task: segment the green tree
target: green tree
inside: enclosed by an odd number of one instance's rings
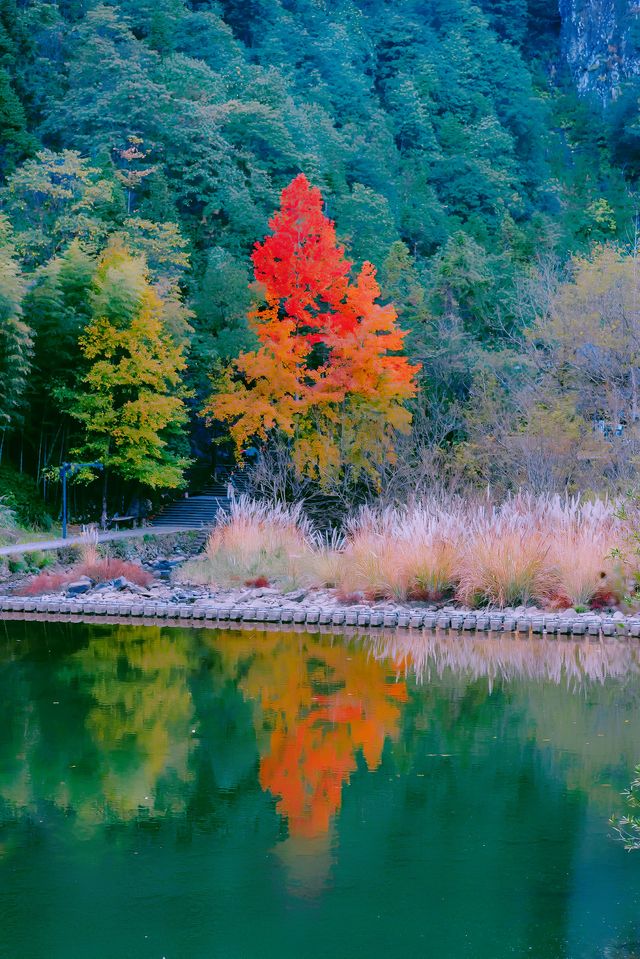
[[[14,170],[17,163],[34,151],[36,146],[35,138],[28,132],[25,112],[22,104],[12,85],[11,79],[6,70],[0,67],[0,175],[6,176]]]
[[[0,431],[14,426],[20,413],[31,367],[32,345],[32,333],[24,320],[22,306],[25,290],[25,282],[16,257],[14,241],[9,223],[5,215],[0,215]]]
[[[30,408],[29,412],[34,446],[43,451],[46,466],[56,453],[56,436],[61,446],[59,452],[60,458],[67,455],[69,434],[73,432],[76,424],[67,414],[66,404],[60,401],[61,392],[73,386],[84,365],[77,343],[90,317],[91,286],[96,269],[96,258],[83,250],[78,241],[74,240],[63,253],[54,257],[43,267],[38,270],[24,301],[25,318],[34,331],[35,343],[32,372],[29,384]]]
[[[44,263],[74,239],[81,240],[89,249],[98,250],[113,227],[109,216],[117,184],[105,178],[101,170],[84,159],[75,151],[65,150],[60,153],[44,150],[20,166],[9,179],[2,193],[3,205],[15,228],[17,250],[27,268],[33,268]]]

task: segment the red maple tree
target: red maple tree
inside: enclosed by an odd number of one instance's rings
[[[344,248],[337,242],[334,223],[322,213],[322,194],[301,174],[283,191],[280,210],[270,220],[271,235],[257,245],[252,256],[256,279],[264,289],[266,304],[249,316],[260,345],[257,350],[241,354],[225,371],[204,413],[228,424],[238,450],[255,441],[266,442],[275,430],[289,438],[292,456],[299,472],[327,483],[348,464],[356,474],[363,470],[373,473],[382,459],[393,458],[396,432],[408,430],[411,417],[404,403],[416,393],[415,377],[418,367],[410,364],[402,352],[405,334],[398,328],[395,308],[377,303],[380,292],[374,267],[366,261],[354,281]]]

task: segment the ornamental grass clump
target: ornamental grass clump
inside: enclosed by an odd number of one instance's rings
[[[342,554],[342,566],[337,584],[340,593],[346,597],[360,592],[368,599],[401,599],[406,596],[407,585],[405,572],[400,562],[400,544],[394,533],[396,515],[394,509],[363,508],[347,525],[345,544]]]
[[[98,530],[94,527],[87,527],[82,530],[80,537],[81,540],[80,549],[81,562],[88,565],[93,565],[99,560],[100,556],[98,548],[99,538]]]
[[[577,498],[543,497],[517,493],[497,505],[486,498],[465,499],[435,494],[406,507],[363,506],[347,523],[343,532],[319,537],[299,507],[271,506],[241,497],[211,533],[204,556],[185,565],[179,578],[196,583],[225,586],[278,584],[334,588],[339,599],[443,602],[452,599],[473,607],[535,605],[558,608],[613,605],[617,600],[612,556],[621,533],[614,506],[605,501],[584,502]]]
[[[461,503],[456,499],[442,500],[432,496],[408,508],[365,508],[348,524],[339,586],[344,593],[362,592],[368,598],[404,600],[408,599],[438,601],[450,597],[456,589],[465,518]]]
[[[486,604],[509,606],[532,603],[559,608],[592,604],[605,605],[616,601],[615,591],[611,585],[613,570],[610,556],[619,535],[614,509],[607,501],[583,502],[577,497],[539,496],[517,494],[499,505],[480,507],[470,519],[470,538],[463,556],[457,597],[463,602],[476,606]]]
[[[233,586],[260,583],[288,585],[298,582],[308,564],[315,533],[309,521],[303,514],[300,506],[271,505],[254,501],[243,495],[232,503],[229,513],[223,515],[209,536],[204,555],[186,564],[180,572],[180,580],[199,584]]]
[[[399,540],[403,547],[402,565],[407,583],[407,599],[441,601],[452,596],[457,586],[464,543],[465,516],[459,501],[452,499],[445,503],[435,500],[428,500],[405,512],[399,526]]]
[[[577,497],[563,499],[552,497],[544,503],[544,520],[549,530],[548,562],[557,579],[557,588],[550,601],[555,607],[602,606],[615,604],[619,599],[618,577],[612,554],[621,538],[621,528],[613,504],[606,500],[582,503]]]
[[[547,528],[540,524],[535,512],[524,509],[521,501],[514,497],[498,507],[485,507],[478,509],[473,517],[466,548],[461,558],[457,596],[461,602],[473,606],[494,605],[504,607],[546,602],[553,593],[557,580],[549,564],[549,540]]]
[[[124,560],[114,557],[101,555],[98,547],[99,539],[98,529],[93,528],[84,529],[81,535],[80,560],[69,573],[75,578],[82,576],[87,576],[96,583],[107,582],[114,579],[123,578],[136,585],[144,587],[150,585],[154,577],[137,563]]]
[[[344,556],[345,540],[344,536],[339,530],[333,530],[327,534],[318,534],[313,539],[313,549],[305,553],[301,565],[302,577],[306,585],[313,587],[322,587],[335,588],[340,586],[344,575],[345,560]]]
[[[29,582],[18,591],[18,595],[33,596],[56,593],[64,589],[75,577],[71,577],[68,572],[47,572],[41,573],[32,578]]]

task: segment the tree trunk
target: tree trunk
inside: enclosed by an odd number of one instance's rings
[[[47,450],[48,436],[46,433],[44,437],[43,455],[43,459],[42,461],[43,465],[42,478],[43,487],[42,496],[46,504],[47,498],[47,477],[45,469],[48,464],[47,455]]]

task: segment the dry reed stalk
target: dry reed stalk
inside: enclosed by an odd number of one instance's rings
[[[99,535],[98,530],[94,527],[84,527],[80,535],[81,540],[80,549],[80,554],[83,563],[89,565],[95,565],[99,559],[98,544],[98,539]]]

